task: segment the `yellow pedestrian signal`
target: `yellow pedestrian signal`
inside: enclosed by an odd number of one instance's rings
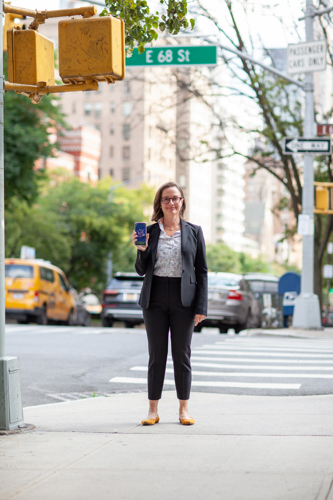
[[[8,54],[8,67],[9,81],[5,83],[5,91],[14,91],[28,96],[34,104],[38,104],[43,96],[53,93],[89,91],[98,90],[98,82],[105,81],[110,84],[125,78],[125,25],[123,21],[110,15],[103,17],[94,17],[98,9],[94,6],[86,6],[77,8],[48,11],[31,10],[4,3],[4,10],[6,17],[6,23],[5,30]],[[52,41],[42,35],[38,31],[39,25],[45,23],[47,19],[70,16],[82,16],[82,18],[73,17],[59,21],[59,73],[65,85],[55,85],[54,66],[54,49]],[[32,17],[33,21],[25,31],[15,27],[15,18]]]
[[[315,203],[314,214],[333,214],[333,193],[332,191],[333,187],[333,183],[327,182],[314,182],[315,190]]]
[[[90,80],[101,81],[106,81],[111,84],[116,80],[121,80],[125,78],[125,29],[123,21],[110,15],[103,17],[94,17],[79,19],[60,20],[59,25],[59,73],[64,83],[82,83]]]
[[[43,82],[47,85],[55,85],[54,66],[54,49],[53,42],[38,32],[32,29],[24,30],[15,28],[7,32],[8,60],[8,76],[9,82],[18,84],[33,85]]]
[[[327,210],[329,207],[329,202],[328,189],[327,187],[317,186],[316,189],[316,209],[319,210]]]

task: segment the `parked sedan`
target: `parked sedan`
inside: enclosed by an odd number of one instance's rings
[[[126,328],[132,328],[136,325],[143,323],[143,317],[142,310],[138,303],[144,277],[139,276],[135,273],[116,273],[110,284],[103,292],[102,307],[103,309],[101,314],[103,327],[111,327],[115,321],[124,321]]]
[[[233,328],[237,334],[242,330],[251,327],[260,327],[261,323],[261,307],[254,295],[249,284],[242,275],[218,272],[220,273],[208,273],[208,311],[207,318],[194,329],[194,331],[200,331],[203,326],[219,327],[220,333],[227,333],[228,329]]]

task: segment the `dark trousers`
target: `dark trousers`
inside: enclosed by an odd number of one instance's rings
[[[191,366],[190,362],[191,352],[191,342],[194,325],[194,307],[184,307],[181,302],[181,278],[170,278],[153,276],[149,308],[143,310],[144,319],[148,340],[149,355],[148,376],[148,399],[157,400],[161,398],[165,374],[168,350],[168,335],[170,329],[171,335],[171,343],[175,382],[178,399],[185,400],[189,399],[191,386]]]

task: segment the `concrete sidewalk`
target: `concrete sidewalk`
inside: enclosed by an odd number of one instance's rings
[[[167,500],[180,499],[203,500],[333,500],[332,482],[333,478],[333,396],[291,397],[264,397],[193,393],[191,399],[191,413],[196,419],[196,424],[188,428],[178,423],[176,394],[166,391],[160,404],[160,423],[152,427],[141,427],[140,420],[147,415],[147,393],[137,393],[26,408],[24,412],[25,422],[37,425],[35,430],[27,433],[0,437],[0,500],[15,498],[25,500]]]

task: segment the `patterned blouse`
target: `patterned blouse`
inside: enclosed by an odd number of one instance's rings
[[[182,267],[181,244],[181,230],[176,231],[173,236],[168,236],[165,231],[161,218],[159,221],[160,233],[154,270],[154,275],[162,277],[175,277],[180,278],[182,275]]]

